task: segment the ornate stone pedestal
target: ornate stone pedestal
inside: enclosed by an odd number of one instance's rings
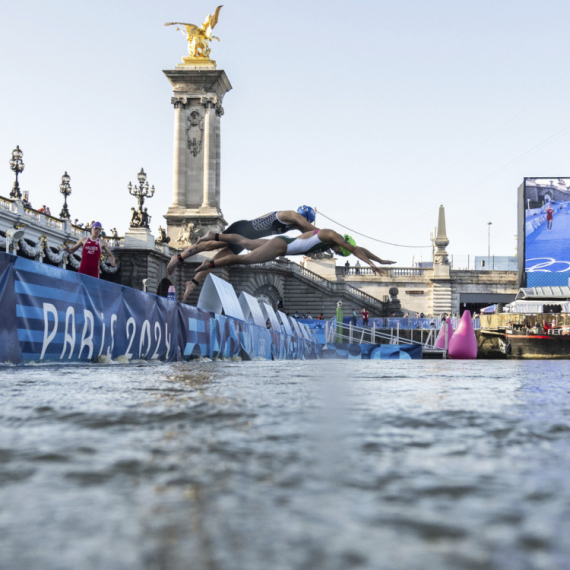
[[[163,71],[173,87],[174,95],[171,100],[175,110],[174,133],[174,162],[173,201],[165,217],[167,221],[167,235],[171,237],[171,246],[182,247],[185,243],[184,236],[188,234],[198,237],[210,229],[218,232],[223,230],[227,224],[223,217],[220,205],[220,119],[223,114],[222,98],[232,88],[224,71],[215,69],[215,62],[209,65],[178,65],[176,69]]]
[[[131,249],[155,249],[155,239],[148,228],[143,227],[133,228],[132,227],[125,233],[124,242],[124,247]]]

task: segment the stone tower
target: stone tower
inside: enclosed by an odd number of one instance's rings
[[[446,234],[446,227],[444,206],[440,205],[439,209],[437,234],[434,242],[437,247],[434,258],[431,298],[431,311],[433,316],[438,316],[444,313],[451,314],[452,308],[452,292],[449,260],[446,248],[449,244],[449,240]]]
[[[173,247],[184,247],[208,230],[222,231],[226,225],[220,206],[220,124],[223,113],[222,101],[224,96],[232,87],[224,71],[215,69],[215,62],[206,62],[199,65],[179,64],[176,69],[163,71],[173,87],[173,96],[170,100],[174,107],[174,156],[173,201],[165,216],[167,223],[167,231]]]

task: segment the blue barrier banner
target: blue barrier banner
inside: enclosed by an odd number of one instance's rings
[[[312,319],[299,319],[299,322],[303,323],[308,325],[309,329],[314,332],[319,343],[324,344],[326,343],[326,333],[325,329],[327,321],[326,320]]]
[[[17,324],[16,298],[14,286],[14,264],[17,259],[15,255],[4,254],[0,256],[0,362],[9,362],[14,364],[18,364],[22,362],[22,356],[18,339]]]
[[[35,262],[18,257],[15,263],[15,291],[18,337],[24,361],[91,361],[101,356],[113,359],[121,355],[129,359],[157,359],[169,361],[175,358],[176,324],[177,304],[156,296],[143,293],[118,285],[50,266],[40,266]]]
[[[210,336],[211,322],[210,313],[201,310],[191,306],[180,306],[179,346],[183,347],[183,355],[185,359],[201,357],[210,357]]]
[[[383,345],[369,344],[328,343],[321,351],[320,357],[324,359],[422,359],[422,349],[421,345],[411,345],[405,344],[395,345],[381,344]]]
[[[154,360],[169,361],[199,357],[220,358],[238,357],[249,359],[260,357],[270,359],[318,358],[318,347],[315,342],[291,336],[233,318],[208,312],[161,297],[12,255],[0,253],[0,362],[20,363],[33,361],[74,362],[114,359],[121,356],[129,360]]]

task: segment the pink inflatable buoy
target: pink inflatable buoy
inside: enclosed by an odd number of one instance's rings
[[[448,354],[450,358],[457,359],[476,359],[478,350],[476,337],[472,322],[470,311],[466,310],[462,316],[455,332],[449,342],[448,347]]]
[[[446,348],[445,341],[445,337],[444,332],[446,324],[443,321],[441,328],[435,343],[435,347],[442,349]],[[447,348],[449,348],[451,339],[454,332],[452,324],[450,319],[447,319]]]

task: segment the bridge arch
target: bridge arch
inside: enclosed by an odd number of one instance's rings
[[[257,287],[252,294],[258,301],[267,303],[272,306],[274,310],[276,310],[278,301],[282,298],[280,293],[278,289],[274,285],[267,283]]]

